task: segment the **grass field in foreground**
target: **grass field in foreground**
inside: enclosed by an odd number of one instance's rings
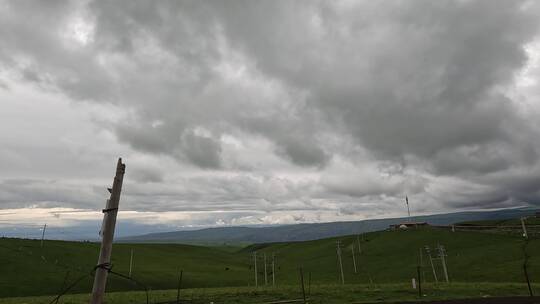
[[[451,282],[506,282],[523,283],[523,239],[517,236],[475,232],[454,232],[436,229],[421,229],[405,231],[389,231],[369,233],[361,237],[362,255],[355,254],[359,273],[354,274],[351,247],[354,243],[357,252],[357,236],[349,236],[302,242],[251,245],[238,251],[218,248],[172,244],[114,244],[113,249],[113,270],[128,274],[130,251],[134,250],[133,277],[153,290],[172,289],[176,287],[179,268],[184,269],[183,285],[187,288],[201,288],[235,286],[244,287],[254,284],[254,272],[251,251],[258,250],[258,282],[262,285],[264,281],[263,257],[266,253],[268,281],[271,282],[271,255],[276,254],[276,284],[281,285],[296,285],[298,281],[298,268],[302,266],[307,278],[311,272],[313,284],[336,284],[339,276],[336,254],[336,241],[341,240],[345,280],[347,284],[366,284],[409,283],[416,274],[416,267],[419,263],[419,249],[427,244],[433,248],[439,243],[446,247],[449,273]],[[40,295],[52,295],[81,275],[88,276],[73,289],[72,293],[85,293],[91,291],[92,279],[88,274],[96,262],[100,245],[94,243],[46,241],[42,250],[38,241],[11,239],[0,239],[0,297]],[[532,281],[540,283],[540,240],[531,240],[526,250],[530,256],[529,271]],[[110,275],[107,291],[124,291],[141,289],[128,281]],[[423,267],[424,278],[429,282],[434,282],[431,268]],[[442,279],[441,263],[435,260],[439,279]],[[430,265],[424,254],[424,266]]]
[[[412,289],[409,284],[394,284],[372,285],[350,284],[346,285],[311,285],[310,303],[323,303],[328,304],[389,302],[400,301],[413,301],[419,299],[417,290]],[[289,299],[298,299],[302,298],[301,286],[283,286],[276,288],[233,287],[225,288],[190,289],[182,290],[180,298],[186,300],[193,300],[193,303],[212,303],[216,304],[227,303],[248,303],[252,304]],[[424,286],[422,300],[434,300],[507,296],[528,296],[526,284],[513,283],[452,283],[450,284],[428,284]],[[145,292],[115,292],[106,294],[106,302],[117,304],[139,304],[146,303],[146,297]],[[0,304],[38,304],[51,302],[52,296],[42,296],[40,297],[25,297],[0,299]],[[149,292],[149,303],[168,301],[176,300],[176,290],[158,290]],[[72,304],[88,304],[89,294],[77,294],[64,296],[59,303]],[[536,290],[540,285],[534,285]]]
[[[187,287],[217,287],[246,285],[248,274],[247,261],[245,257],[230,252],[230,248],[225,249],[177,244],[114,244],[112,258],[113,270],[128,275],[131,250],[134,249],[134,258],[133,277],[153,289],[175,288],[180,266],[184,271],[183,285]],[[90,291],[93,280],[90,273],[96,263],[100,245],[96,243],[80,242],[46,241],[44,247],[40,249],[40,242],[36,240],[0,239],[0,297],[23,295],[35,295],[54,294],[81,276],[87,276],[71,291],[77,293]],[[107,287],[109,291],[131,290],[139,288],[131,282],[110,274]]]

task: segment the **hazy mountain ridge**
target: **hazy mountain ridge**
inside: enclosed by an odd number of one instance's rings
[[[390,218],[359,221],[297,224],[265,227],[217,227],[186,231],[177,231],[158,233],[119,238],[118,241],[123,242],[179,243],[211,244],[220,243],[258,243],[304,241],[381,230],[385,229],[392,224],[407,221],[407,218]],[[533,215],[536,209],[528,208],[519,208],[517,209],[507,209],[492,211],[479,211],[461,212],[412,217],[411,221],[418,221],[427,222],[432,225],[448,225],[464,221],[500,219],[505,219]]]

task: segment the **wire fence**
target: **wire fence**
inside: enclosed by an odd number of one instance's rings
[[[88,273],[80,276],[76,279],[70,284],[59,292],[57,296],[52,299],[48,304],[57,304],[61,297],[66,294],[85,279],[89,277],[93,278],[97,269],[100,268],[107,270],[108,273],[119,277],[123,279],[128,280],[132,282],[136,285],[143,288],[145,292],[146,298],[146,304],[149,304],[149,294],[148,287],[144,284],[137,280],[133,278],[118,272],[112,271],[112,264],[106,263],[108,264],[103,264],[97,265]]]

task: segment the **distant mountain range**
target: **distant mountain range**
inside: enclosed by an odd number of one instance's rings
[[[222,244],[242,244],[259,243],[303,241],[382,230],[387,229],[389,225],[407,221],[407,218],[391,218],[357,221],[320,223],[297,224],[265,227],[223,227],[209,228],[197,230],[156,233],[119,238],[118,242],[176,243],[211,245]],[[449,225],[467,221],[508,219],[532,215],[538,210],[529,208],[519,208],[515,209],[505,209],[493,211],[479,211],[461,212],[412,217],[412,221],[427,222],[431,225]]]

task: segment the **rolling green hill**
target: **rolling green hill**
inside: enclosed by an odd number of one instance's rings
[[[246,285],[248,271],[247,260],[242,256],[230,252],[230,248],[217,248],[176,244],[113,244],[113,271],[128,275],[131,250],[134,249],[134,264],[132,276],[152,289],[176,288],[179,267],[184,270],[183,286],[187,287],[228,286]],[[78,278],[90,273],[96,263],[99,251],[99,244],[86,242],[46,241],[44,248],[40,248],[40,242],[36,240],[6,239],[0,239],[0,297],[23,295],[55,294],[64,286]],[[111,291],[141,289],[130,281],[111,275],[107,289]],[[92,285],[92,279],[89,275],[71,291],[76,292],[88,292]],[[63,284],[67,274],[67,284]]]
[[[257,249],[259,254],[275,252],[280,259],[281,268],[290,271],[298,265],[302,265],[306,271],[312,271],[314,280],[332,282],[338,282],[338,273],[336,253],[336,241],[341,239],[346,282],[363,283],[370,283],[370,279],[376,283],[394,283],[410,281],[416,272],[416,267],[419,263],[420,248],[427,245],[433,249],[439,243],[445,246],[447,253],[448,272],[451,281],[520,282],[524,281],[522,272],[523,256],[523,240],[518,237],[477,232],[455,232],[433,229],[422,229],[418,230],[378,232],[367,234],[361,243],[363,254],[356,257],[358,274],[354,274],[351,247],[354,242],[357,251],[356,236],[345,237],[298,243],[288,243],[268,245],[253,245],[243,250]],[[530,271],[533,279],[540,279],[540,242],[535,240],[528,243],[527,252],[532,256],[529,262]],[[427,257],[424,253],[423,260],[425,277],[429,281],[435,281]],[[439,279],[443,278],[440,261],[436,259],[435,264]],[[282,279],[288,282],[290,276]]]
[[[308,223],[288,225],[280,225],[265,227],[218,227],[195,230],[166,232],[119,238],[119,242],[138,243],[178,243],[199,245],[220,244],[225,243],[229,244],[244,245],[256,243],[287,242],[305,241],[377,231],[385,229],[391,224],[408,221],[408,218],[387,218],[358,221],[318,223]],[[422,216],[415,216],[413,221],[426,222],[432,225],[450,225],[457,222],[487,220],[500,220],[534,215],[537,210],[529,208],[513,208],[491,211],[478,211],[460,212]]]
[[[408,283],[415,274],[419,259],[420,248],[427,245],[433,248],[439,243],[446,247],[450,280],[456,282],[523,282],[523,239],[516,236],[477,232],[454,232],[436,229],[418,229],[420,230],[374,232],[366,234],[361,242],[362,254],[358,255],[357,236],[350,236],[302,242],[262,244],[252,245],[235,251],[230,248],[206,247],[172,244],[115,244],[113,250],[114,271],[128,274],[130,250],[134,249],[134,264],[133,277],[154,289],[170,289],[176,287],[178,268],[184,269],[183,287],[249,286],[254,284],[254,275],[252,251],[258,251],[258,284],[264,284],[264,272],[263,255],[267,256],[268,281],[271,282],[271,255],[276,254],[276,281],[277,285],[298,284],[298,267],[303,266],[307,281],[311,272],[312,284],[329,284],[338,283],[339,274],[336,253],[336,241],[341,240],[345,283]],[[75,242],[46,241],[42,250],[38,241],[0,238],[0,297],[48,294],[55,294],[62,286],[66,274],[69,270],[68,283],[90,271],[95,263],[98,253],[98,244]],[[540,241],[531,240],[526,250],[531,257],[529,261],[529,271],[533,282],[540,282]],[[112,276],[107,290],[131,290],[139,288],[128,281]],[[88,292],[91,288],[91,279],[89,275],[72,292]],[[425,254],[423,273],[427,281],[434,282]],[[354,274],[351,250],[354,242],[358,272]],[[440,279],[442,275],[439,261],[435,261]]]
[[[520,226],[521,222],[519,218],[511,218],[509,219],[498,219],[488,220],[468,221],[456,223],[456,225],[484,226]],[[525,221],[527,225],[540,225],[540,218],[532,217],[528,217]]]

